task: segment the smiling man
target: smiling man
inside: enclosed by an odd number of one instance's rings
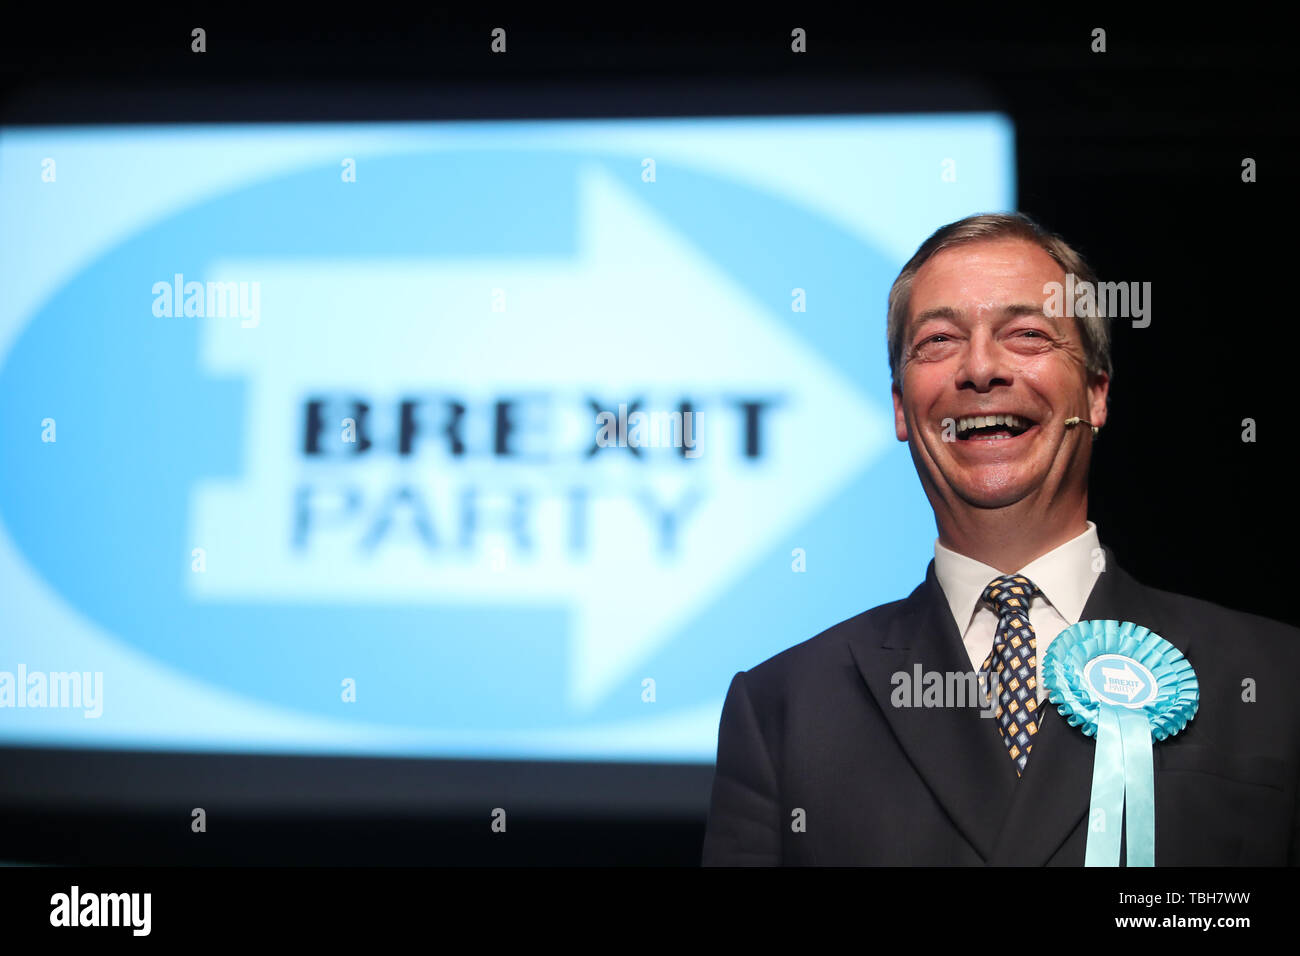
[[[734,677],[725,700],[703,860],[705,864],[1082,865],[1094,814],[1088,814],[1096,741],[1072,727],[1047,700],[1042,661],[1053,640],[1079,620],[1132,621],[1163,637],[1191,662],[1200,684],[1199,711],[1184,731],[1154,746],[1155,864],[1160,865],[1300,864],[1300,693],[1300,629],[1141,585],[1119,567],[1086,515],[1092,443],[1106,420],[1111,369],[1107,320],[1090,310],[1060,309],[1052,288],[1096,286],[1090,267],[1066,243],[1019,214],[974,216],[943,227],[926,240],[895,280],[889,298],[887,337],[897,438],[906,442],[937,521],[936,556],[910,597],[864,612]],[[953,693],[976,679],[989,697]],[[913,685],[931,673],[924,695]]]

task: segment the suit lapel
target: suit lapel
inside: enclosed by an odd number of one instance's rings
[[[877,701],[904,751],[939,803],[978,853],[987,860],[993,853],[1005,812],[1018,784],[1014,766],[992,720],[980,717],[980,707],[895,707],[891,699],[895,691],[894,674],[939,673],[971,673],[971,663],[930,562],[925,582],[911,594],[885,634],[863,632],[848,641],[858,670]]]
[[[1096,742],[1068,724],[1053,705],[1048,705],[1024,774],[1016,785],[989,862],[998,865],[1042,866],[1048,862],[1088,813]],[[1113,554],[1105,547],[1105,569],[1097,580],[1081,614],[1081,620],[1127,620],[1145,626],[1170,641],[1186,654],[1190,643],[1185,635],[1166,634],[1143,588],[1114,562]],[[1004,753],[1001,759],[1011,763]]]

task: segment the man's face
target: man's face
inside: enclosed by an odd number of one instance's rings
[[[1044,311],[1046,282],[1065,283],[1064,271],[1045,251],[1028,241],[1010,239],[973,242],[950,248],[930,258],[914,277],[909,318],[903,337],[901,386],[893,389],[898,440],[908,441],[917,470],[936,509],[1002,508],[1034,496],[1046,508],[1085,492],[1092,432],[1086,424],[1067,429],[1063,422],[1074,415],[1100,426],[1106,420],[1106,376],[1089,383],[1081,338],[1074,317],[1049,317]],[[968,418],[1012,414],[1013,424],[970,429]]]

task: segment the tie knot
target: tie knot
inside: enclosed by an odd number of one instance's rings
[[[981,600],[992,608],[1000,617],[1012,614],[1027,614],[1034,595],[1043,593],[1034,583],[1022,575],[1003,575],[993,580],[982,592]]]

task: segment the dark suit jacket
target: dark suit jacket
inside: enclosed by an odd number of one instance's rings
[[[973,670],[931,562],[925,580],[908,598],[863,612],[733,678],[724,705],[703,859],[704,865],[1083,865],[1095,744],[1046,703],[1025,774],[1018,778],[994,720],[981,717],[976,707],[892,707],[895,672]],[[1164,865],[1294,865],[1300,863],[1297,773],[1300,762],[1300,630],[1265,618],[1143,586],[1118,567],[1106,548],[1106,564],[1082,612],[1082,619],[1112,619],[1143,624],[1179,648],[1195,668],[1200,686],[1199,713],[1181,734],[1154,744],[1155,864]],[[1223,576],[1225,594],[1243,586],[1243,575],[1228,570]],[[1246,680],[1254,681],[1254,702],[1243,701]],[[801,809],[804,833],[793,828]]]

